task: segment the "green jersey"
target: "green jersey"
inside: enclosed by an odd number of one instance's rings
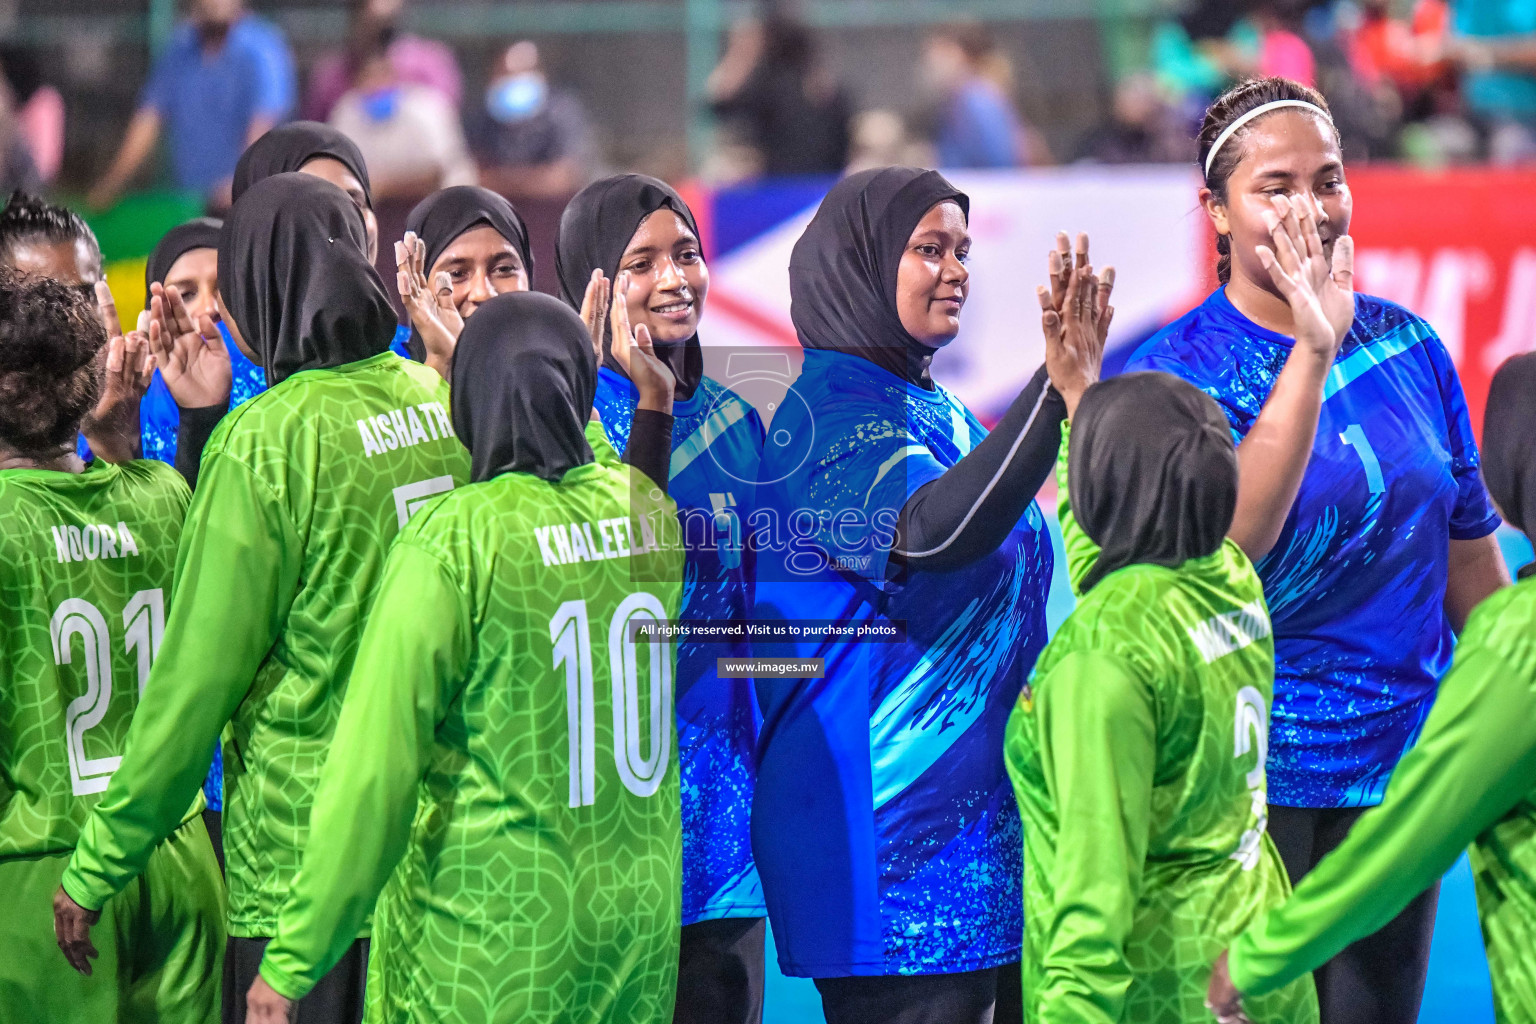
[[[284,996],[302,998],[338,959],[379,896],[370,956],[369,1020],[377,1022],[662,1021],[671,1018],[677,969],[681,879],[680,801],[673,708],[671,642],[630,639],[630,625],[676,618],[681,598],[681,549],[655,532],[677,521],[670,499],[631,495],[628,468],[595,462],[570,470],[556,483],[512,472],[447,494],[403,530],[390,553],[316,800],[311,843],[260,971]]]
[[[1233,934],[1289,893],[1283,865],[1268,835],[1264,767],[1274,667],[1270,625],[1259,579],[1243,552],[1229,540],[1216,552],[1172,568],[1136,564],[1109,574],[1087,594],[1047,646],[1009,722],[1004,749],[1023,820],[1025,881],[1024,991],[1028,1017],[1041,1022],[1205,1022],[1204,998],[1211,964]],[[1279,1024],[1308,1024],[1318,1019],[1311,979],[1303,979],[1254,1005],[1254,1019]],[[1085,576],[1098,552],[1069,513],[1065,437],[1058,466],[1062,526],[1073,583]]]
[[[113,466],[97,460],[79,474],[40,470],[0,470],[0,860],[69,851],[120,762],[128,732],[161,640],[177,547],[191,494],[179,475],[166,464],[147,460]],[[195,796],[189,791],[174,812],[171,828],[183,819]]]
[[[1378,930],[1452,865],[1469,843],[1498,1021],[1536,1023],[1536,798],[1536,580],[1527,580],[1488,597],[1471,615],[1419,739],[1395,769],[1381,804],[1362,815],[1343,842],[1309,873],[1288,902],[1258,919],[1232,945],[1228,964],[1234,985],[1245,994],[1262,994],[1316,968],[1354,940]]]
[[[299,372],[228,414],[209,440],[178,557],[174,600],[166,624],[164,646],[122,764],[83,835],[63,885],[79,904],[95,909],[139,872],[154,844],[169,832],[208,769],[213,743],[225,727],[225,834],[231,936],[268,937],[298,867],[319,769],[328,749],[367,610],[380,577],[388,544],[417,507],[468,478],[469,457],[450,426],[447,383],[424,367],[387,353],[340,367]]]

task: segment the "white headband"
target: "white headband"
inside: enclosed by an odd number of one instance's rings
[[[1247,123],[1257,117],[1274,110],[1289,107],[1304,108],[1316,113],[1332,124],[1330,115],[1324,110],[1316,105],[1304,100],[1292,99],[1283,99],[1266,103],[1252,109],[1239,117],[1220,133],[1209,150],[1204,163],[1204,172],[1208,176],[1215,158],[1221,148],[1230,137]]]

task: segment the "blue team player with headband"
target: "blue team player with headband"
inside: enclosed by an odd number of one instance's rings
[[[1417,737],[1451,657],[1453,638],[1474,606],[1508,580],[1493,536],[1498,520],[1479,477],[1479,457],[1453,361],[1430,325],[1401,306],[1352,291],[1351,198],[1336,129],[1322,95],[1289,80],[1268,77],[1239,84],[1210,106],[1201,131],[1202,203],[1218,235],[1220,289],[1144,345],[1126,369],[1170,371],[1202,389],[1222,406],[1238,442],[1240,485],[1231,536],[1257,565],[1273,620],[1277,664],[1267,772],[1270,831],[1294,884],[1339,843],[1365,808],[1378,804],[1396,762]],[[1381,931],[1352,945],[1315,974],[1323,1022],[1413,1022],[1422,996],[1438,891],[1432,887]],[[1312,288],[1295,288],[1296,274],[1308,275]]]

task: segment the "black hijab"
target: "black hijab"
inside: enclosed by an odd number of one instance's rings
[[[1084,594],[1112,571],[1134,564],[1154,564],[1174,568],[1189,559],[1208,555],[1218,550],[1234,518],[1239,468],[1229,425],[1213,399],[1185,381],[1162,372],[1134,372],[1103,381],[1086,390],[1073,421],[1069,454],[1069,495],[1073,516],[1100,549],[1099,558],[1082,583]]]
[[[480,306],[465,325],[456,349],[452,370],[452,420],[457,435],[472,453],[471,481],[481,482],[507,472],[529,473],[551,482],[559,479],[569,470],[594,460],[584,432],[592,407],[596,381],[596,368],[589,333],[580,317],[555,297],[533,292],[516,292],[499,295]]]
[[[1511,357],[1502,364],[1492,378],[1485,408],[1482,441],[1482,472],[1490,495],[1504,519],[1529,537],[1536,537],[1536,352]],[[1529,574],[1522,570],[1522,578]]]
[[[607,177],[589,185],[572,198],[562,214],[556,250],[556,267],[562,298],[574,309],[579,310],[593,270],[599,267],[610,282],[615,281],[622,256],[642,222],[658,209],[669,208],[682,217],[697,238],[700,232],[690,208],[672,188],[652,177],[633,173]],[[692,395],[703,375],[703,360],[697,333],[682,343],[655,344],[657,355],[667,363],[677,382],[677,396],[684,401]],[[609,337],[604,334],[604,366],[623,374],[622,369],[611,354]]]
[[[315,121],[294,121],[274,127],[245,149],[237,162],[232,181],[232,202],[237,202],[250,187],[261,180],[278,174],[298,171],[311,160],[321,157],[330,157],[345,165],[362,185],[368,205],[372,207],[371,188],[366,165],[360,150],[350,138],[331,126]]]
[[[478,225],[488,225],[514,246],[521,258],[531,286],[533,279],[533,259],[525,225],[511,203],[500,195],[478,186],[452,186],[437,191],[421,201],[410,211],[405,224],[406,231],[415,232],[425,245],[424,271],[432,288],[431,269],[447,248],[466,231]],[[424,359],[425,345],[413,328],[409,344],[413,358]]]
[[[888,167],[851,174],[831,188],[792,250],[789,267],[792,320],[802,347],[837,351],[860,356],[907,381],[931,389],[928,367],[934,351],[918,342],[900,323],[896,300],[898,265],[914,228],[934,205],[945,200],[955,201],[968,218],[969,199],[936,171],[907,167]]]
[[[155,283],[164,284],[175,262],[183,255],[192,250],[201,248],[218,249],[222,221],[216,218],[199,217],[174,227],[168,231],[156,245],[147,260],[145,278],[145,309],[150,308],[150,286]]]
[[[389,349],[397,318],[381,280],[365,255],[364,226],[359,211],[347,194],[326,181],[306,174],[282,173],[254,183],[230,211],[219,238],[220,289],[232,319],[257,356],[270,387],[301,370],[334,367],[371,357]]]

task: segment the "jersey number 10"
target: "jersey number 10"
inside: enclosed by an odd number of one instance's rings
[[[73,663],[73,639],[80,636],[87,683],[86,692],[69,703],[65,711],[66,744],[72,791],[77,796],[104,792],[122,756],[90,758],[85,755],[84,733],[102,723],[109,709],[113,689],[110,636],[106,619],[93,603],[77,597],[62,602],[51,618],[50,628],[55,664],[62,666]],[[138,690],[141,698],[164,630],[164,602],[161,588],[135,592],[122,613],[126,650],[137,655]]]
[[[666,622],[667,616],[661,601],[651,594],[641,591],[628,595],[615,611],[608,628],[608,648],[611,671],[614,760],[621,781],[628,790],[643,799],[657,792],[669,764],[673,720],[671,643],[660,639],[648,642],[650,692],[647,745],[640,716],[637,643],[627,637],[630,621]],[[570,775],[569,806],[574,808],[595,803],[595,735],[594,680],[591,631],[586,600],[578,599],[563,603],[549,623],[555,669],[564,666],[566,679]]]

